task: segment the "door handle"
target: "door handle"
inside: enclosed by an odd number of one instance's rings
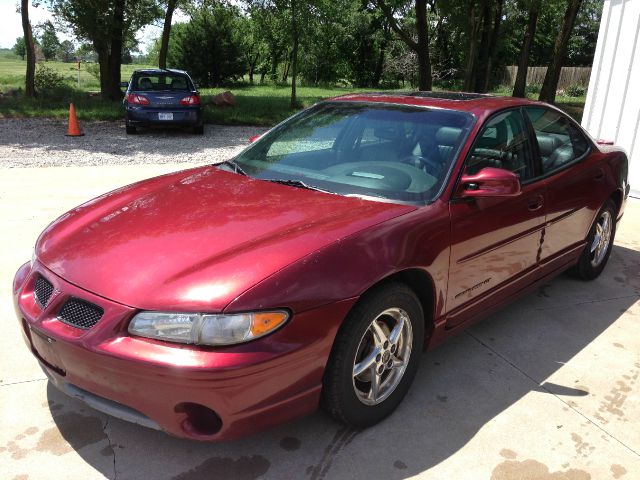
[[[602,180],[604,177],[605,176],[604,171],[602,168],[598,168],[594,176],[594,179],[597,181]]]
[[[527,204],[529,212],[530,211],[534,211],[539,210],[543,205],[544,199],[541,195],[537,195],[528,199]]]

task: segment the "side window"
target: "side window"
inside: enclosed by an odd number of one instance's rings
[[[533,126],[540,152],[543,174],[557,170],[583,156],[589,150],[589,143],[581,132],[561,113],[542,107],[526,107],[525,110]]]
[[[516,173],[523,181],[534,177],[530,141],[525,122],[519,110],[509,110],[494,117],[486,124],[476,139],[466,163],[465,174],[475,174],[487,167],[502,168]]]

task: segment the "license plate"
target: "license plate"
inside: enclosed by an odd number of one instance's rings
[[[173,120],[173,113],[158,113],[158,116],[159,120],[169,120],[169,121]]]

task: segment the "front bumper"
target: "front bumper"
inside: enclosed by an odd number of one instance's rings
[[[294,315],[287,326],[262,339],[236,346],[212,348],[173,344],[131,336],[127,332],[128,323],[137,310],[103,298],[70,284],[37,262],[31,267],[27,263],[18,271],[14,285],[14,300],[24,339],[54,384],[67,393],[106,413],[181,437],[203,440],[218,440],[234,438],[255,432],[314,411],[318,405],[323,373],[338,326],[355,300],[347,300]],[[84,331],[57,320],[57,314],[68,297],[78,297],[104,308],[104,315],[94,327]],[[54,293],[44,310],[35,302],[33,291],[37,275],[42,275],[54,285]]]

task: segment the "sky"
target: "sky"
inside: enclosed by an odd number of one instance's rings
[[[21,19],[21,15],[16,12],[16,8],[17,0],[0,0],[0,48],[12,48],[17,38],[23,35]],[[140,42],[140,48],[144,53],[148,49],[154,39],[160,36],[162,29],[159,22],[158,25],[150,25],[138,32],[136,36]],[[43,7],[36,8],[30,7],[29,11],[32,27],[47,20],[53,20],[52,14]],[[187,18],[185,14],[178,11],[173,15],[173,24],[177,21],[183,21]],[[58,32],[58,37],[60,41],[67,39],[74,41],[74,38],[67,35],[62,32]]]

